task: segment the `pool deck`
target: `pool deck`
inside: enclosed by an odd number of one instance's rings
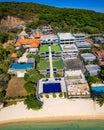
[[[97,83],[90,85],[93,87],[99,87],[104,86],[104,83],[99,84],[101,83]]]

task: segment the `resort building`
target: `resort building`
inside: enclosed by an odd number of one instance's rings
[[[73,71],[78,70],[82,70],[83,74],[85,71],[85,70],[84,66],[82,62],[79,58],[75,58],[77,59],[65,59],[64,61],[65,69],[66,71],[73,70]]]
[[[49,45],[53,44],[58,45],[58,39],[57,35],[53,34],[48,34],[50,35],[42,35],[40,38],[41,45],[47,45],[45,44]]]
[[[36,39],[20,39],[17,43],[16,41],[15,47],[16,45],[16,50],[17,50],[22,46],[25,48],[38,48],[40,43],[40,40]]]
[[[66,93],[66,87],[64,78],[45,78],[40,80],[39,79],[37,91],[38,96],[48,94],[53,95],[53,93],[56,93],[57,94],[61,92],[62,93]]]
[[[89,72],[90,76],[94,76],[99,75],[99,74],[101,70],[100,66],[93,64],[89,64],[91,65],[87,65],[85,66],[87,71]]]
[[[66,45],[75,43],[75,39],[73,35],[70,33],[57,33],[58,38],[60,45]]]
[[[95,60],[96,58],[96,56],[91,53],[84,53],[82,54],[81,55],[81,56],[85,62],[91,62]]]
[[[73,34],[74,38],[75,36],[75,41],[78,42],[85,42],[86,36],[85,38],[85,34]]]
[[[69,98],[76,97],[90,97],[90,93],[88,84],[81,70],[74,70],[76,71],[68,70],[70,71],[65,71],[65,76],[66,84],[68,92],[68,94]]]
[[[79,50],[87,50],[91,49],[91,44],[87,42],[76,42],[76,46],[77,46]]]
[[[63,53],[63,58],[66,59],[72,59],[77,58],[78,54],[78,50],[76,46],[77,45],[71,44],[69,45],[61,45]]]
[[[62,56],[62,51],[60,46],[58,45],[51,45],[51,50],[52,58],[61,58]],[[44,45],[42,46],[41,44],[39,51],[40,58],[49,58],[49,46],[48,45]]]
[[[93,53],[97,58],[99,61],[100,66],[103,66],[104,64],[104,50],[100,50],[102,51],[93,51]]]

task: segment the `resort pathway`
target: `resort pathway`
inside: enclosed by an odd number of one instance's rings
[[[49,55],[50,67],[50,78],[51,78],[55,77],[53,75],[53,67],[52,60],[51,47],[49,45]]]

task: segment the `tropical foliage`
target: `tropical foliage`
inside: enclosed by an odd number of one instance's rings
[[[34,94],[35,92],[35,84],[34,84],[30,82],[26,82],[24,85],[24,87],[28,93]]]
[[[28,96],[25,100],[24,102],[25,106],[26,104],[28,109],[33,109],[37,110],[41,108],[42,108],[42,104],[38,101],[36,97],[32,96]]]
[[[98,97],[97,102],[100,106],[101,107],[104,103],[104,94],[102,94]]]
[[[39,72],[34,69],[30,69],[26,71],[28,72],[25,74],[24,79],[28,82],[37,83],[42,77],[42,76]]]
[[[98,33],[103,31],[104,29],[104,14],[102,13],[95,12],[90,10],[76,9],[61,8],[51,7],[49,6],[32,3],[21,3],[13,2],[9,3],[3,2],[0,5],[0,19],[3,18],[4,18],[9,15],[12,16],[14,16],[20,18],[25,21],[27,21],[27,25],[26,23],[27,28],[34,28],[42,23],[47,22],[49,23],[56,32],[59,31],[70,31],[73,33],[79,32],[92,33]]]

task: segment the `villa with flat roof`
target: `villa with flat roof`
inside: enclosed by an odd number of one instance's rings
[[[61,45],[66,45],[75,43],[75,39],[73,35],[70,33],[57,33],[58,38],[60,46]]]
[[[82,54],[81,55],[81,56],[85,62],[91,62],[95,60],[96,58],[96,56],[91,53],[84,53]]]
[[[70,71],[65,71],[65,76],[66,84],[68,92],[68,94],[69,98],[76,97],[90,97],[90,93],[88,84],[81,70],[68,70]]]
[[[75,36],[75,41],[78,42],[85,42],[86,36],[85,38],[85,34],[73,34],[74,38]]]
[[[77,46],[79,50],[87,50],[91,49],[91,44],[87,42],[76,42],[76,46]]]
[[[89,72],[90,76],[94,76],[99,75],[100,71],[101,71],[101,67],[99,65],[91,64],[89,65],[87,65],[85,66],[87,71]]]
[[[51,45],[51,48],[52,58],[58,58],[62,57],[62,51],[60,46],[58,45]],[[48,45],[42,45],[44,46],[40,46],[39,52],[40,58],[49,58],[49,49]]]
[[[63,52],[63,58],[66,59],[72,59],[77,58],[78,54],[78,50],[76,46],[77,45],[71,44],[69,45],[61,45]]]
[[[49,45],[53,44],[58,45],[58,39],[57,35],[53,34],[48,34],[50,35],[42,35],[40,38],[41,45]]]
[[[66,86],[64,78],[45,78],[40,80],[39,80],[38,84],[37,93],[39,95],[43,95],[48,94],[52,95],[50,94],[57,93],[55,94],[62,92],[60,93],[64,92],[63,93],[65,92],[66,94],[67,89],[66,91]]]

